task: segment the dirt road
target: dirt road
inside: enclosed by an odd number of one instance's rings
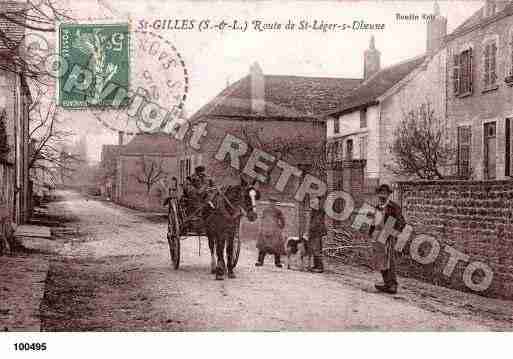
[[[61,200],[50,204],[50,213],[68,218],[66,235],[60,239],[64,243],[55,259],[51,260],[41,312],[43,331],[146,331],[264,330],[268,331],[295,330],[488,330],[484,322],[423,309],[402,297],[374,293],[370,283],[367,290],[362,290],[362,285],[349,285],[343,276],[335,274],[314,274],[275,268],[270,259],[264,267],[254,267],[255,256],[254,241],[245,239],[236,271],[237,278],[215,281],[209,270],[210,257],[206,241],[202,242],[202,255],[198,256],[198,239],[182,240],[182,265],[178,271],[171,268],[167,243],[165,239],[165,223],[156,215],[139,213],[110,203],[91,200],[71,192],[60,192]]]

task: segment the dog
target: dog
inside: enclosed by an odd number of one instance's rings
[[[305,269],[305,264],[308,269],[312,268],[313,262],[313,258],[311,248],[309,241],[307,237],[304,236],[300,238],[298,237],[288,237],[286,241],[287,267],[287,269],[291,269],[291,257],[296,256],[301,262],[301,270],[304,271]]]

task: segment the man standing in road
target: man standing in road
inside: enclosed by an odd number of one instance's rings
[[[313,199],[315,205],[312,206],[310,214],[310,221],[308,233],[308,237],[313,257],[313,266],[311,269],[312,272],[318,273],[322,273],[324,270],[322,254],[322,238],[326,236],[327,232],[325,224],[325,213],[322,207],[321,197]]]
[[[385,293],[396,294],[398,285],[395,267],[395,245],[397,237],[390,235],[386,238],[385,243],[379,242],[380,233],[389,219],[395,219],[394,230],[401,232],[405,225],[405,221],[399,205],[389,199],[392,192],[390,186],[383,184],[378,187],[377,192],[379,204],[376,209],[380,212],[375,214],[375,224],[370,226],[369,234],[373,240],[374,260],[375,269],[381,272],[384,284],[375,284],[376,289]]]

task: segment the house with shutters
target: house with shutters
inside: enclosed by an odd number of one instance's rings
[[[510,1],[487,0],[484,6],[446,37],[448,82],[447,87],[447,119],[456,129],[455,137],[458,151],[457,165],[459,176],[482,180],[507,179],[513,177],[513,6]]]
[[[390,133],[400,117],[396,112],[401,112],[393,104],[403,105],[396,102],[397,97],[392,96],[398,89],[400,84],[404,84],[427,59],[426,55],[421,55],[387,67],[381,68],[380,61],[380,52],[377,48],[373,37],[371,37],[369,47],[365,52],[363,61],[364,73],[364,81],[343,98],[336,110],[328,113],[326,127],[328,161],[332,164],[327,174],[328,187],[332,190],[345,190],[353,192],[372,192],[377,185],[389,180],[386,170],[385,154],[387,146],[393,138]],[[362,178],[355,183],[347,176],[353,176]],[[344,175],[344,167],[354,167]]]

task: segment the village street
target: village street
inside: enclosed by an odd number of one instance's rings
[[[511,328],[511,313],[507,302],[486,299],[442,288],[436,291],[434,286],[402,280],[404,290],[395,296],[374,293],[372,274],[329,267],[328,273],[318,274],[275,268],[270,257],[264,267],[255,268],[254,240],[245,239],[236,271],[237,278],[216,282],[210,272],[208,246],[204,240],[198,256],[198,239],[182,240],[182,259],[180,270],[172,270],[165,234],[166,226],[161,217],[123,208],[111,203],[88,199],[72,192],[60,192],[58,201],[48,204],[51,213],[65,219],[68,235],[55,239],[63,243],[50,262],[41,309],[41,329],[45,331],[147,331],[264,330],[268,331],[293,330],[485,330]]]

